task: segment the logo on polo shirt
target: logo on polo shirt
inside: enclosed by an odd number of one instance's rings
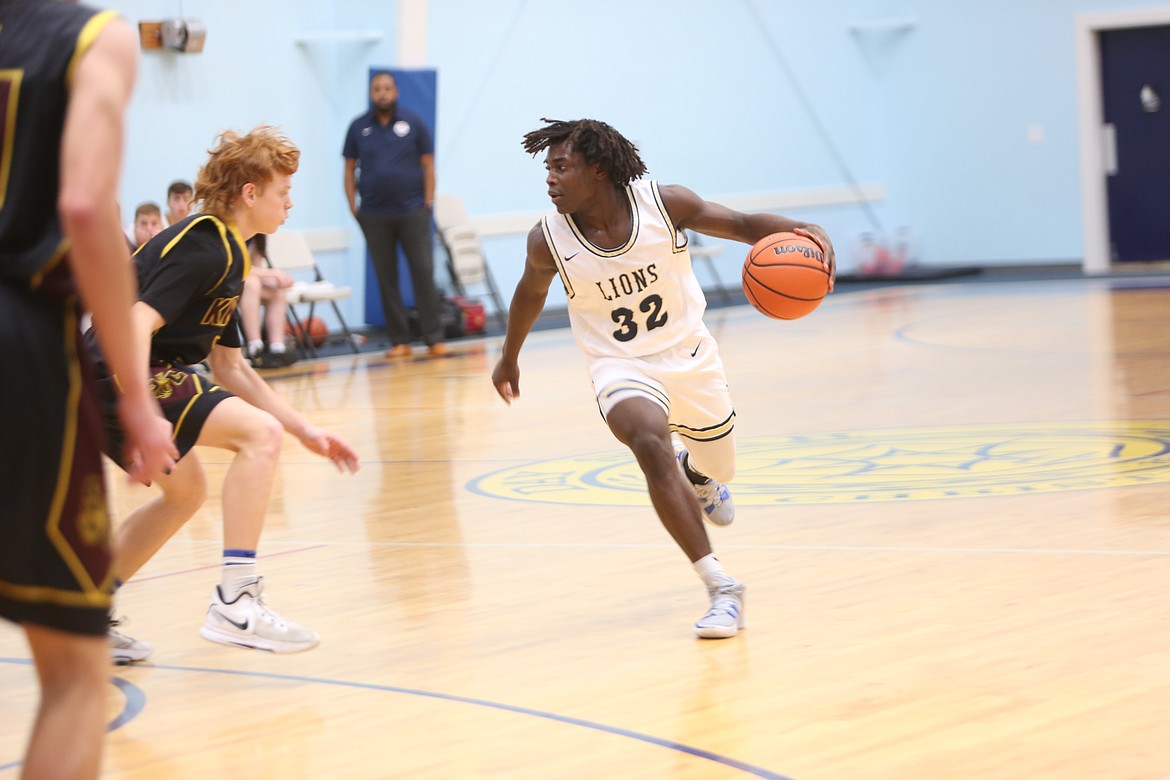
[[[393,132],[399,137],[405,137],[410,131],[411,127],[408,121],[402,120],[397,120],[393,126]]]

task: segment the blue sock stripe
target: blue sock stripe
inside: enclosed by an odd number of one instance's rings
[[[232,549],[223,549],[223,557],[226,558],[232,557],[237,558],[245,558],[256,559],[256,550]]]

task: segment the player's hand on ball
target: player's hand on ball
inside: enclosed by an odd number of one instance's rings
[[[835,251],[827,234],[820,226],[814,224],[804,228],[796,228],[794,232],[812,239],[820,246],[824,254],[826,269],[829,273],[829,292],[832,292],[835,286],[836,270],[836,262]]]

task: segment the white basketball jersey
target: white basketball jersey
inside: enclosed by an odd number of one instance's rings
[[[657,181],[635,181],[626,187],[632,214],[631,236],[623,245],[610,249],[594,246],[579,230],[570,216],[554,213],[542,217],[541,226],[566,292],[570,325],[576,341],[588,356],[640,357],[664,351],[692,335],[701,326],[706,301],[691,264],[686,235],[676,229],[662,201]]]

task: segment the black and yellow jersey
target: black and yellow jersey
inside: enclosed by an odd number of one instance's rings
[[[217,342],[230,347],[242,346],[237,307],[244,282],[251,270],[250,258],[243,239],[235,228],[208,214],[194,214],[165,229],[139,249],[134,255],[140,299],[158,312],[167,323],[152,336],[150,362],[169,364],[193,364],[203,361]]]
[[[58,216],[59,177],[45,173],[60,170],[60,145],[74,72],[81,57],[115,14],[69,3],[0,0],[0,282],[19,288],[36,290],[53,297],[64,297],[74,292],[65,260],[68,247]]]

